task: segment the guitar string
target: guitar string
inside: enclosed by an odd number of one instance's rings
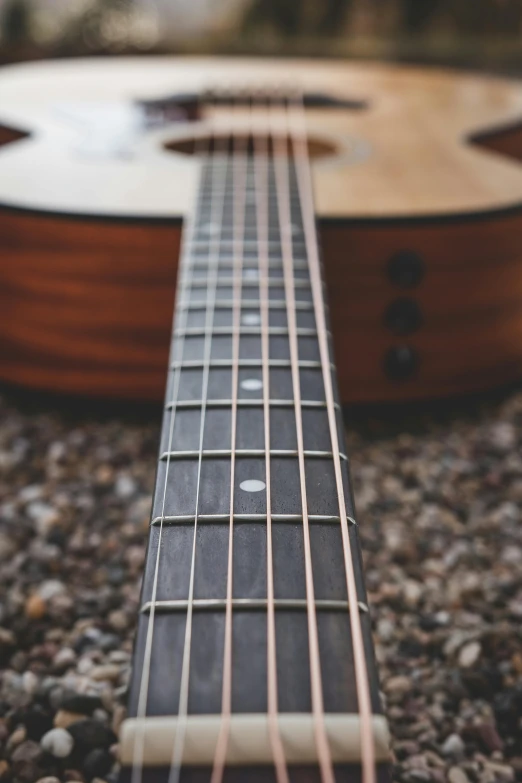
[[[179,783],[187,727],[190,669],[195,571],[198,525],[198,510],[201,486],[201,474],[211,355],[214,312],[215,308],[217,281],[217,266],[219,259],[219,251],[228,172],[229,152],[226,145],[222,162],[218,150],[222,151],[223,144],[213,122],[210,127],[213,144],[210,160],[213,167],[210,193],[211,197],[211,216],[210,225],[219,227],[218,232],[211,232],[209,240],[207,302],[203,356],[202,400],[199,440],[199,449],[193,536],[186,623],[185,630],[176,733],[173,748],[168,783]],[[223,183],[218,199],[214,191],[215,167]]]
[[[330,355],[327,336],[322,277],[318,249],[318,241],[313,213],[313,191],[307,141],[306,122],[302,93],[297,93],[288,112],[290,132],[296,165],[298,186],[301,202],[304,206],[304,226],[307,255],[309,262],[314,308],[316,315],[322,371],[327,403],[327,409],[341,524],[353,651],[358,707],[361,724],[361,758],[363,783],[375,783],[376,778],[374,738],[372,724],[372,708],[361,621],[358,605],[358,600],[345,500],[331,372]]]
[[[269,175],[270,165],[268,104],[266,98],[262,97],[264,127],[257,132],[252,122],[252,155],[256,197],[256,217],[258,248],[258,261],[260,284],[260,298],[263,401],[264,434],[265,446],[267,553],[267,694],[268,728],[276,776],[276,783],[289,783],[289,779],[284,749],[280,734],[278,719],[279,710],[278,703],[277,658],[275,616],[273,554],[271,497],[270,428],[270,380],[269,357],[269,291],[268,287],[269,265],[268,247],[269,235],[269,224],[268,209],[270,197]]]
[[[148,674],[150,670],[150,664],[152,641],[152,629],[154,625],[154,618],[155,598],[157,587],[157,579],[165,505],[166,490],[168,475],[169,460],[167,460],[166,476],[159,536],[151,606],[151,612],[149,616],[149,627],[147,635],[146,653],[144,657],[144,665],[142,673],[142,684],[138,706],[138,717],[144,717],[146,710],[146,702],[148,691]],[[306,181],[310,178],[306,144],[305,127],[303,127],[304,117],[297,119],[293,116],[294,134],[292,141],[294,147],[297,172],[301,204],[305,201],[313,209],[313,202],[311,198],[311,183]],[[315,226],[311,220],[312,227],[305,224],[306,241],[308,252],[312,249],[312,254],[309,258],[315,257],[314,262],[315,269],[313,277],[319,276],[319,282],[312,280],[314,291],[314,310],[321,313],[323,326],[325,326],[324,309],[324,304],[322,300],[322,286],[320,274],[318,257],[313,243],[315,239]],[[374,764],[371,754],[373,750],[373,734],[371,726],[371,705],[370,707],[370,724],[365,726],[364,715],[361,708],[362,736],[363,773],[365,783],[370,783],[374,778]],[[360,622],[359,613],[350,606],[350,618],[356,617],[359,628],[359,635],[353,633],[355,648],[357,636],[361,637],[358,642],[359,652],[362,648],[363,677],[357,676],[362,666],[356,662],[360,656],[355,655],[358,696],[360,703],[364,703],[364,697],[360,696],[361,682],[366,685],[367,700],[370,705],[368,682]],[[325,385],[325,389],[329,388],[329,397],[333,401],[333,394],[331,386],[331,379],[328,385],[329,373],[327,369],[329,365],[328,354],[328,346],[325,330],[324,333],[319,332],[319,338]],[[138,738],[134,748],[133,771],[132,783],[141,783],[143,741],[141,745],[141,755],[139,750],[140,743]],[[343,535],[343,543],[345,550],[345,561],[349,554],[350,541],[349,540],[345,506],[342,504],[341,516],[344,516]],[[332,443],[338,442],[335,418],[335,413],[333,406],[329,404],[329,421]],[[194,220],[185,228],[183,259],[186,252],[186,247],[192,241],[187,237],[194,232]],[[339,460],[336,460],[336,480],[340,488],[339,497],[344,497]],[[174,401],[169,430],[169,454],[171,451],[171,444],[176,410]],[[350,568],[347,567],[347,584],[349,596],[351,591],[349,586],[351,570],[353,581],[352,591],[356,589],[353,572],[353,564],[350,557]],[[179,386],[180,366],[175,370],[174,385],[176,390]],[[333,445],[334,454],[338,453],[338,445]],[[184,312],[186,322],[188,310],[182,311],[182,318]],[[177,401],[177,394],[173,393],[173,400]],[[267,487],[269,487],[269,474],[267,473]],[[266,390],[267,385],[264,378],[263,384]],[[277,770],[278,782],[281,773]],[[194,530],[194,543],[197,530]],[[263,366],[263,373],[268,369]],[[367,752],[369,744],[371,753]],[[277,697],[277,681],[276,683],[276,699]],[[366,735],[366,751],[364,745]],[[357,601],[356,591],[354,600]],[[275,714],[277,720],[277,706]],[[323,359],[326,354],[326,363]],[[279,731],[277,735],[280,742]],[[135,770],[139,772],[135,776]]]
[[[310,665],[311,695],[315,740],[322,783],[335,783],[335,779],[330,750],[325,728],[322,680],[320,663],[309,524],[303,437],[303,429],[299,367],[299,352],[297,335],[293,264],[293,246],[291,230],[291,200],[288,155],[288,138],[286,101],[282,98],[282,112],[276,115],[276,104],[272,103],[272,123],[271,132],[274,155],[275,176],[280,229],[280,237],[283,260],[284,282],[287,304],[287,312],[293,393],[294,398],[299,472],[300,481],[305,559],[305,575]],[[301,212],[304,221],[303,205],[300,204]]]
[[[232,128],[230,143],[232,147],[232,179],[233,229],[234,241],[237,248],[234,259],[234,271],[233,298],[234,302],[232,324],[231,425],[229,540],[227,570],[227,586],[225,616],[225,633],[222,692],[221,723],[214,758],[211,783],[221,783],[226,759],[230,729],[232,694],[232,649],[233,627],[233,550],[234,528],[234,509],[236,462],[238,396],[239,370],[239,354],[244,243],[247,169],[248,163],[248,142],[245,150],[244,138]],[[241,104],[239,103],[238,112],[241,117]]]
[[[172,402],[168,435],[168,454],[165,469],[165,478],[162,494],[162,502],[158,536],[158,542],[154,570],[153,582],[142,669],[141,671],[136,718],[142,721],[146,717],[148,701],[156,604],[159,576],[160,558],[162,546],[168,481],[171,459],[172,445],[182,367],[180,360],[174,371],[171,399],[165,402]],[[193,266],[189,263],[191,252],[191,244],[196,232],[196,216],[199,211],[202,191],[196,186],[193,206],[185,219],[180,256],[180,260],[179,289],[175,299],[185,298],[186,291],[191,290],[194,278]],[[145,734],[144,724],[139,722],[133,752],[131,783],[142,783]],[[201,157],[201,169],[203,172],[208,164],[209,152],[208,143],[198,138],[195,143],[195,153]],[[176,307],[173,319],[173,331],[180,325],[183,329],[187,326],[189,310],[184,307],[180,313]],[[182,358],[185,342],[185,331],[183,331],[174,348]],[[185,276],[186,269],[191,272],[190,277]]]

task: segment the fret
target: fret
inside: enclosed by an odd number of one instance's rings
[[[199,360],[189,360],[187,361],[175,361],[170,364],[171,369],[179,369],[183,368],[192,369],[200,369],[207,365]],[[257,359],[239,359],[239,367],[250,368],[262,368],[263,362]],[[270,359],[268,363],[269,367],[280,368],[290,368],[290,360]],[[298,367],[306,369],[321,369],[321,363],[317,361],[300,360]],[[221,360],[211,360],[209,367],[232,367],[232,360],[226,359]],[[335,369],[333,363],[330,368]]]
[[[251,286],[257,279],[257,270],[252,269],[244,271],[242,281],[245,287]],[[218,269],[218,289],[223,286],[233,288],[237,281],[232,277],[220,277]],[[202,277],[190,280],[190,288],[195,289],[206,288],[206,277]],[[282,285],[282,273],[281,275],[268,278],[266,282],[268,286],[280,289]],[[310,290],[310,284],[308,278],[304,279],[295,278],[295,284],[296,288],[302,288]],[[245,273],[249,271],[256,271],[256,277],[251,277]],[[186,278],[182,277],[182,283],[185,283]],[[209,271],[201,269],[206,275]]]
[[[194,524],[196,518],[194,514],[185,515],[156,517],[151,520],[151,526],[156,526],[161,524],[172,525]],[[229,524],[230,514],[198,514],[198,523],[219,524]],[[302,515],[298,514],[271,514],[272,522],[293,524],[302,523]],[[339,525],[340,521],[340,517],[335,515],[309,515],[309,521],[313,524],[324,524]],[[265,523],[267,519],[266,514],[233,514],[234,522],[258,522]],[[356,519],[348,517],[350,524],[357,525]]]
[[[212,331],[212,335],[222,335],[231,336],[238,333],[242,336],[247,335],[260,336],[262,332],[260,328],[242,326],[238,331],[223,325],[223,327],[213,327]],[[175,328],[173,333],[176,337],[187,336],[203,336],[208,333],[208,330],[195,327],[188,327],[186,328]],[[288,336],[288,329],[281,327],[277,327],[273,326],[268,328],[268,334],[280,336]],[[297,331],[298,336],[305,337],[316,337],[316,330],[311,328],[298,328]]]
[[[208,275],[208,262],[205,255],[201,256],[189,256],[181,271],[180,281],[184,283],[188,277],[193,282],[195,273],[201,272]],[[243,274],[247,271],[252,271],[258,273],[258,260],[257,255],[253,255],[244,259],[243,268]],[[220,254],[218,265],[218,275],[220,269],[229,270],[234,269],[234,257]],[[282,264],[281,259],[271,258],[269,261],[269,269],[273,275],[277,274],[280,280],[282,269]],[[307,261],[300,259],[296,259],[294,266],[294,273],[306,273],[306,277],[309,278],[309,271]],[[201,261],[195,260],[201,258]]]
[[[199,459],[218,458],[230,458],[233,453],[238,457],[263,457],[266,453],[264,449],[240,449],[236,448],[233,452],[228,449],[214,449],[210,450],[168,451],[162,453],[160,459],[164,461],[168,459]],[[324,451],[310,451],[304,450],[304,457],[323,459],[330,459],[334,456],[332,452]],[[297,450],[271,449],[269,453],[271,457],[297,457],[298,453]],[[339,453],[342,460],[347,460],[347,456],[343,453]]]
[[[181,272],[188,268],[193,268],[194,265],[203,266],[209,271],[208,248],[205,243],[205,249],[201,250],[196,249],[194,250],[187,248],[184,253],[184,260],[181,266]],[[241,250],[233,247],[226,248],[220,247],[216,260],[212,262],[213,267],[218,267],[227,263],[232,269],[234,258]],[[245,266],[258,268],[259,246],[253,242],[251,247],[243,248],[242,254]],[[270,268],[282,268],[282,260],[279,248],[276,253],[274,249],[270,249],[269,258]],[[305,257],[296,255],[296,260],[298,263],[296,269],[306,269],[308,272],[308,267]]]
[[[181,300],[177,304],[178,309],[202,309],[206,311],[207,307],[206,300],[189,301]],[[223,300],[218,299],[215,303],[215,309],[233,309],[237,304],[242,306],[244,303],[242,299],[238,304],[232,299]],[[286,301],[282,299],[280,300],[270,300],[270,309],[283,309],[286,313]],[[307,301],[296,301],[296,310],[303,310],[313,312],[313,305]],[[249,308],[259,308],[261,304],[259,300],[251,300],[247,303]]]
[[[244,242],[238,243],[232,239],[224,241],[220,241],[219,244],[220,249],[224,249],[242,253],[242,249],[249,250],[254,250],[258,251],[258,244],[257,240],[251,240]],[[208,252],[210,245],[210,240],[191,240],[185,247],[186,252],[194,249],[199,250],[204,250]],[[306,257],[306,247],[303,241],[293,241],[296,253],[300,254]],[[280,251],[281,245],[279,241],[269,241],[267,244],[269,250],[276,250]]]
[[[166,406],[166,410],[179,409],[201,409],[204,400],[182,400],[180,401],[169,402]],[[232,405],[232,399],[211,399],[206,401],[207,408],[230,408]],[[263,408],[263,399],[240,399],[237,403],[238,407],[255,408]],[[269,403],[271,407],[290,408],[294,408],[295,402],[291,399],[271,399]],[[302,408],[326,408],[326,404],[324,400],[302,400]],[[340,405],[336,402],[336,408],[340,410]]]
[[[182,600],[166,600],[153,602],[157,612],[181,612],[186,610],[189,602]],[[233,600],[233,608],[237,610],[267,610],[267,599],[237,599]],[[226,609],[226,601],[222,599],[194,599],[193,604],[194,609],[199,611],[222,610]],[[274,606],[275,610],[293,610],[306,611],[307,605],[305,599],[274,599]],[[349,605],[347,601],[319,600],[315,600],[315,606],[318,611],[336,611],[345,612],[349,611]],[[140,612],[146,614],[150,612],[152,607],[152,602],[147,602],[141,607]],[[368,613],[368,605],[361,601],[357,603],[361,612]]]
[[[202,368],[205,364],[199,360],[173,361],[170,365],[171,369],[178,369],[182,368],[197,369]],[[262,368],[263,362],[257,359],[239,359],[239,367],[258,368]],[[268,367],[281,368],[288,368],[291,366],[289,360],[270,359],[268,363]],[[315,369],[321,369],[321,363],[317,361],[312,361],[300,360],[298,365],[300,368]],[[211,360],[210,367],[232,367],[232,360],[226,359],[221,360]],[[332,363],[330,368],[335,369],[335,367]]]

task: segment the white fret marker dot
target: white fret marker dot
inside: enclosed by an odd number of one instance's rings
[[[242,317],[242,324],[250,326],[255,326],[260,324],[260,315],[256,313],[245,313]]]
[[[240,488],[245,491],[250,492],[258,492],[264,490],[266,486],[264,482],[260,480],[254,479],[247,479],[240,483]]]
[[[240,384],[241,388],[247,391],[257,391],[261,389],[263,385],[260,379],[253,378],[243,379]]]

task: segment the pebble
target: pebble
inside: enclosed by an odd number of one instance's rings
[[[43,753],[39,744],[31,740],[26,740],[18,746],[12,755],[11,759],[14,776],[25,783],[30,783],[41,776],[42,768]]]
[[[12,751],[26,739],[27,735],[25,726],[18,726],[12,733],[8,739],[6,748],[8,752]]]
[[[82,720],[86,716],[82,713],[74,713],[66,710],[60,709],[56,714],[54,720],[54,726],[58,728],[62,728],[67,729],[71,725],[76,723]]]
[[[470,668],[476,663],[480,656],[482,647],[479,641],[472,641],[462,647],[459,653],[458,661],[460,666],[463,668]]]
[[[63,728],[54,728],[45,734],[40,741],[41,746],[43,750],[58,758],[66,758],[71,754],[74,744],[73,738],[69,732]]]
[[[77,747],[87,750],[102,748],[109,748],[117,739],[112,730],[95,720],[89,719],[85,719],[72,724],[68,726],[68,731],[73,738]]]
[[[401,783],[522,783],[522,758],[518,749],[522,703],[522,664],[520,567],[522,504],[522,396],[521,392],[474,407],[466,403],[464,415],[452,407],[436,417],[382,419],[376,414],[350,428],[348,451],[358,456],[353,465],[354,489],[365,522],[360,526],[381,678],[395,754],[394,779]],[[3,754],[0,778],[8,783],[31,783],[49,777],[81,783],[117,782],[113,747],[125,713],[133,637],[139,610],[139,593],[156,460],[156,424],[119,418],[40,409],[35,413],[0,397],[0,453],[10,457],[0,461],[0,511],[6,521],[0,533],[0,738]],[[41,750],[42,737],[59,728],[75,741],[66,761]]]
[[[464,770],[456,766],[454,766],[449,769],[448,774],[448,779],[449,783],[469,783],[469,779]]]
[[[95,681],[118,681],[121,671],[120,666],[108,664],[106,665],[93,667],[90,673],[90,678]]]
[[[54,668],[62,670],[71,666],[75,663],[77,657],[75,652],[72,648],[68,647],[64,647],[58,651],[54,657],[52,662]]]
[[[31,695],[35,694],[38,688],[39,681],[35,674],[31,671],[27,669],[22,676],[23,689],[27,694]]]
[[[490,761],[489,760],[485,762],[485,768],[494,775],[494,780],[503,781],[510,783],[515,780],[515,771],[513,767],[509,765]]]
[[[412,683],[410,678],[405,676],[400,675],[393,677],[389,678],[384,684],[384,688],[387,693],[394,694],[401,694],[411,690]]]
[[[503,751],[504,744],[495,727],[495,726],[490,723],[479,723],[473,727],[472,732],[479,740],[485,749],[490,752],[499,751]]]
[[[38,588],[38,594],[43,601],[48,602],[54,598],[61,595],[66,592],[66,587],[62,582],[56,579],[43,581]]]
[[[102,777],[109,772],[112,767],[114,760],[110,753],[106,750],[100,749],[92,749],[86,756],[82,766],[82,770],[87,781],[90,781],[94,778]]]
[[[28,618],[32,620],[38,620],[44,617],[47,611],[47,606],[45,600],[39,595],[36,593],[27,598],[25,605],[25,613]]]
[[[62,710],[70,714],[72,713],[78,715],[89,716],[96,710],[102,708],[103,704],[100,696],[91,694],[72,692],[65,692],[60,701],[60,706]]]
[[[135,481],[129,475],[123,474],[117,478],[115,486],[115,492],[118,497],[124,499],[128,499],[134,495],[137,489]]]
[[[448,736],[441,748],[443,755],[458,758],[464,755],[465,745],[462,739],[459,735],[454,733]]]
[[[81,772],[77,770],[73,769],[69,769],[64,771],[63,775],[63,779],[69,783],[84,783],[84,778]]]
[[[123,631],[128,627],[129,623],[128,619],[125,613],[120,610],[113,610],[109,615],[108,619],[110,624],[115,630],[119,631]]]

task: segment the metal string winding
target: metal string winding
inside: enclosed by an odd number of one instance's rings
[[[287,145],[288,131],[284,97],[283,100],[282,124],[278,123],[274,103],[272,103],[271,137],[274,153],[274,163],[283,261],[284,283],[286,297],[292,382],[294,401],[301,497],[305,559],[305,572],[312,706],[314,721],[314,732],[322,783],[335,783],[331,754],[324,722],[324,709],[313,574],[309,525],[304,450],[299,363],[299,352],[297,332],[293,265],[294,261],[292,237],[290,183]]]
[[[168,450],[162,498],[161,515],[158,536],[158,545],[155,563],[149,615],[140,683],[136,718],[143,720],[146,716],[152,655],[152,648],[161,551],[165,516],[166,496],[171,458],[173,436],[181,372],[181,362],[175,367],[172,394],[172,405],[168,439]],[[194,277],[193,270],[187,260],[190,254],[190,247],[195,235],[196,217],[201,194],[196,190],[194,208],[189,213],[186,226],[184,230],[180,260],[180,269],[184,271],[185,263],[191,271],[190,280],[183,279],[179,274],[180,289],[184,292],[191,289]],[[131,783],[142,783],[144,742],[144,725],[138,728],[133,754]],[[185,331],[188,321],[188,308],[184,308],[180,313],[174,312],[173,326],[179,325],[183,330],[177,346],[181,356],[184,348]],[[198,140],[195,144],[195,150],[202,158],[202,168],[206,165],[209,155],[209,147],[208,142]]]
[[[269,357],[269,255],[268,251],[269,231],[268,209],[269,201],[269,118],[267,101],[263,100],[265,111],[263,117],[265,125],[258,134],[252,122],[253,161],[255,180],[256,204],[256,216],[260,294],[261,335],[264,433],[265,447],[267,552],[267,693],[268,727],[276,776],[276,783],[289,783],[289,779],[284,750],[279,730],[278,717],[277,651],[276,644],[272,526],[271,494],[270,431],[270,380]]]
[[[217,266],[219,259],[219,250],[229,156],[228,147],[224,155],[223,168],[214,165],[220,161],[216,150],[220,147],[219,138],[215,133],[215,128],[213,124],[211,136],[214,143],[212,153],[209,157],[213,165],[211,183],[211,226],[218,226],[219,230],[210,234],[208,254],[208,268],[204,348],[203,353],[202,402],[199,441],[198,467],[196,491],[194,528],[187,609],[177,721],[177,728],[172,755],[168,783],[178,783],[181,769],[187,724],[190,671],[196,548],[198,527],[198,511],[201,482],[201,475],[206,409],[211,356],[212,336],[217,284]],[[214,179],[222,180],[221,192],[214,192]]]
[[[230,481],[229,538],[227,571],[227,586],[225,616],[225,633],[222,694],[221,725],[216,748],[211,779],[211,783],[221,783],[223,775],[229,738],[232,694],[232,643],[233,621],[233,555],[235,476],[239,370],[239,353],[244,241],[247,171],[248,159],[248,140],[246,148],[241,135],[236,133],[233,126],[231,135],[232,155],[232,184],[234,211],[233,218],[233,243],[234,247],[233,280],[232,350],[231,395],[231,448]]]
[[[363,783],[376,783],[375,751],[370,690],[358,601],[343,482],[331,372],[322,279],[318,251],[318,241],[313,213],[313,192],[306,131],[306,122],[302,94],[298,93],[293,99],[289,113],[290,136],[292,141],[300,199],[303,208],[303,221],[312,288],[312,292],[321,360],[336,484],[340,515],[353,650],[356,686],[361,727],[361,754]]]

